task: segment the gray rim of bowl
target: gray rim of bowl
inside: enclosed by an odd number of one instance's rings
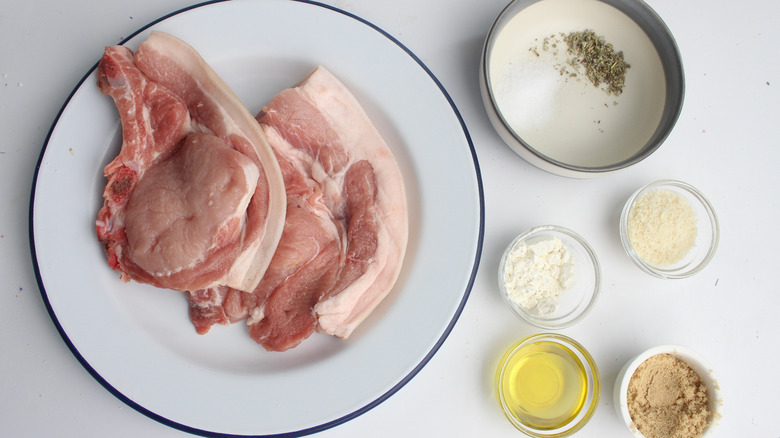
[[[510,129],[495,101],[488,71],[488,59],[493,43],[493,38],[504,26],[506,22],[514,13],[542,0],[513,0],[502,11],[492,25],[487,35],[483,48],[480,67],[488,93],[491,107],[509,133],[529,152],[541,160],[553,165],[579,173],[595,174],[612,172],[634,165],[650,155],[661,146],[673,129],[682,111],[685,91],[684,71],[678,46],[669,28],[657,13],[642,0],[597,0],[614,7],[628,16],[646,33],[655,47],[661,60],[666,80],[666,97],[661,120],[655,131],[644,147],[632,158],[607,166],[598,166],[594,167],[571,165],[551,158],[535,149]]]

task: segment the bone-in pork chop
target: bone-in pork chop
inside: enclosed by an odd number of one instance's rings
[[[287,218],[279,246],[263,279],[253,293],[239,294],[235,291],[190,296],[191,318],[199,332],[206,332],[211,324],[235,321],[228,314],[241,316],[248,312],[249,335],[268,350],[281,351],[295,347],[315,331],[346,338],[391,290],[399,274],[406,249],[408,222],[404,185],[399,168],[388,146],[355,98],[339,80],[324,68],[318,67],[296,87],[284,90],[274,97],[257,117],[280,162],[287,193]]]
[[[283,230],[286,200],[281,172],[271,149],[254,118],[224,82],[219,78],[194,49],[175,37],[153,31],[134,54],[123,46],[107,47],[98,68],[99,88],[115,100],[121,120],[123,141],[120,154],[103,170],[108,180],[96,225],[99,240],[103,243],[110,265],[122,273],[122,278],[182,291],[197,291],[210,288],[227,287],[248,291],[255,289],[271,260]]]

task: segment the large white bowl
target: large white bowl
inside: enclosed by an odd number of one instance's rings
[[[499,15],[489,31],[484,45],[479,72],[482,98],[490,121],[504,142],[519,155],[532,164],[551,173],[570,177],[585,178],[609,174],[633,165],[652,154],[666,139],[676,122],[681,111],[684,93],[684,76],[680,54],[672,34],[659,16],[642,0],[513,0]],[[624,55],[629,65],[622,93],[615,96],[593,86],[581,75],[575,78],[560,73],[560,66],[565,64],[564,48],[541,50],[542,40],[551,36],[590,29],[602,37]]]

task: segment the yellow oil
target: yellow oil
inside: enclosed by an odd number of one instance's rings
[[[556,429],[570,423],[583,408],[587,397],[587,376],[585,368],[575,354],[566,346],[550,341],[539,341],[522,347],[509,357],[503,369],[498,389],[507,409],[507,414],[512,416],[525,425],[540,430]]]

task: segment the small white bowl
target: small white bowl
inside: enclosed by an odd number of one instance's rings
[[[709,409],[712,414],[709,425],[701,438],[706,438],[712,435],[723,413],[723,400],[719,384],[712,368],[700,354],[686,347],[677,345],[661,345],[649,349],[636,356],[625,365],[618,374],[615,383],[613,393],[613,401],[618,417],[622,419],[635,438],[644,438],[643,434],[639,432],[629,413],[627,396],[629,381],[638,367],[649,358],[659,354],[671,354],[688,364],[699,376],[706,386],[709,399]]]
[[[504,252],[499,265],[498,276],[499,289],[507,304],[516,315],[534,326],[545,329],[562,329],[573,325],[583,319],[594,306],[600,292],[601,280],[600,264],[595,253],[588,243],[578,234],[566,228],[553,225],[547,225],[534,228],[516,237],[507,247]],[[504,278],[509,255],[515,247],[521,244],[532,245],[537,242],[557,237],[567,249],[573,260],[575,272],[574,277],[574,285],[560,292],[557,308],[551,313],[543,315],[538,315],[516,304],[510,297]]]
[[[646,185],[635,192],[627,201],[621,213],[619,225],[620,238],[625,251],[636,265],[644,271],[659,278],[670,279],[677,279],[689,277],[701,271],[713,258],[719,243],[719,223],[713,207],[704,195],[691,185],[684,182],[672,180],[661,180]],[[690,204],[696,216],[697,237],[691,250],[679,261],[665,266],[652,264],[642,259],[634,248],[629,236],[629,219],[630,213],[637,199],[655,190],[668,190],[680,196]]]

